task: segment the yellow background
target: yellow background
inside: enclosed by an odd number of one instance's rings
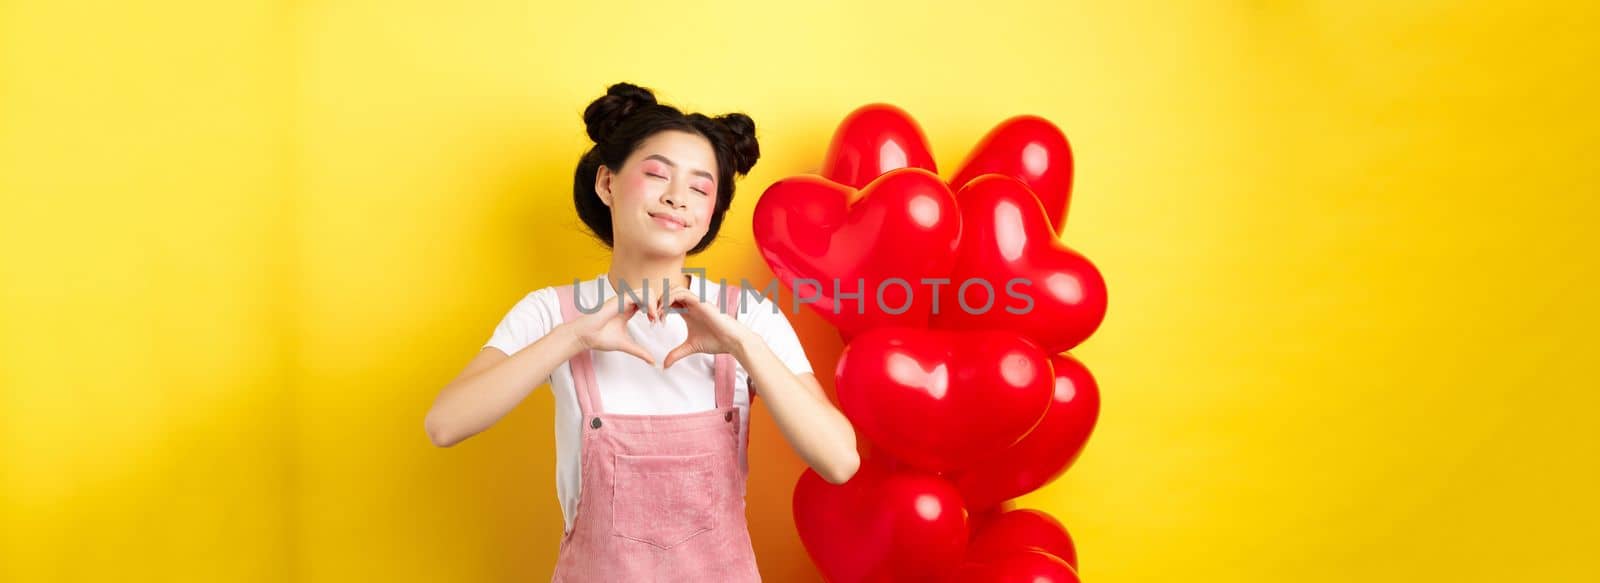
[[[554,490],[550,392],[541,390],[494,428],[452,449],[433,449],[421,427],[430,400],[476,351],[505,311],[528,290],[604,270],[606,254],[578,230],[567,190],[584,141],[579,112],[611,82],[631,79],[694,111],[745,111],[757,119],[765,157],[742,185],[720,242],[697,262],[732,276],[766,277],[747,226],[760,190],[779,177],[815,169],[834,125],[856,105],[883,100],[909,109],[926,128],[946,176],[991,124],[1019,112],[1053,119],[1073,140],[1079,167],[1067,241],[1097,262],[1111,285],[1111,310],[1100,332],[1077,352],[1104,385],[1102,422],[1075,469],[1021,504],[1050,511],[1073,531],[1087,581],[1577,581],[1592,575],[1597,482],[1595,243],[1600,170],[1593,4],[1447,2],[1021,3],[988,1],[937,9],[926,3],[482,2],[1,2],[0,17],[0,579],[7,581],[535,581],[549,578],[561,525]],[[750,500],[758,556],[768,581],[815,581],[789,517],[790,489],[802,467],[757,405]],[[818,371],[831,371],[839,346],[816,316],[794,316]]]

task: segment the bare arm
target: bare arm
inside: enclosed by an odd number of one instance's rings
[[[447,448],[490,427],[513,409],[534,389],[541,385],[558,366],[578,353],[583,345],[564,323],[525,348],[508,357],[497,348],[484,348],[457,377],[443,388],[425,418],[425,428],[434,445]]]

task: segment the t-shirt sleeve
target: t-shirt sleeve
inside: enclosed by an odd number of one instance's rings
[[[746,323],[787,366],[790,371],[796,375],[815,372],[789,320],[776,303],[763,296],[745,307]],[[745,302],[751,302],[752,298],[747,294]]]
[[[518,301],[501,320],[494,330],[483,348],[494,347],[508,355],[512,355],[549,333],[561,320],[552,288],[544,288],[530,293]]]

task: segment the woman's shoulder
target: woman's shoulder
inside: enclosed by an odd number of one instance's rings
[[[527,292],[517,303],[515,309],[526,312],[535,312],[554,315],[558,319],[561,313],[561,305],[560,292],[565,288],[570,288],[577,285],[577,293],[585,294],[581,297],[588,298],[594,289],[595,280],[590,279],[558,283],[554,283]]]
[[[526,318],[542,318],[547,319],[552,314],[559,315],[559,303],[554,286],[548,286],[527,292],[515,302],[508,313],[508,317]]]

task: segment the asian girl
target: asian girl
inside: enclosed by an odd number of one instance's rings
[[[701,252],[715,239],[734,196],[734,177],[746,175],[760,154],[751,118],[739,113],[710,117],[659,104],[649,89],[619,82],[586,108],[583,117],[594,146],[579,159],[573,197],[578,216],[611,252],[609,270],[590,279],[533,291],[512,307],[483,348],[440,393],[424,420],[428,436],[439,447],[451,446],[492,426],[536,388],[549,383],[556,401],[557,490],[566,523],[552,581],[759,581],[745,516],[749,403],[758,394],[766,400],[774,424],[800,457],[824,479],[837,485],[850,479],[860,464],[851,423],[826,397],[785,315],[766,297],[712,281],[685,267],[687,257]]]

